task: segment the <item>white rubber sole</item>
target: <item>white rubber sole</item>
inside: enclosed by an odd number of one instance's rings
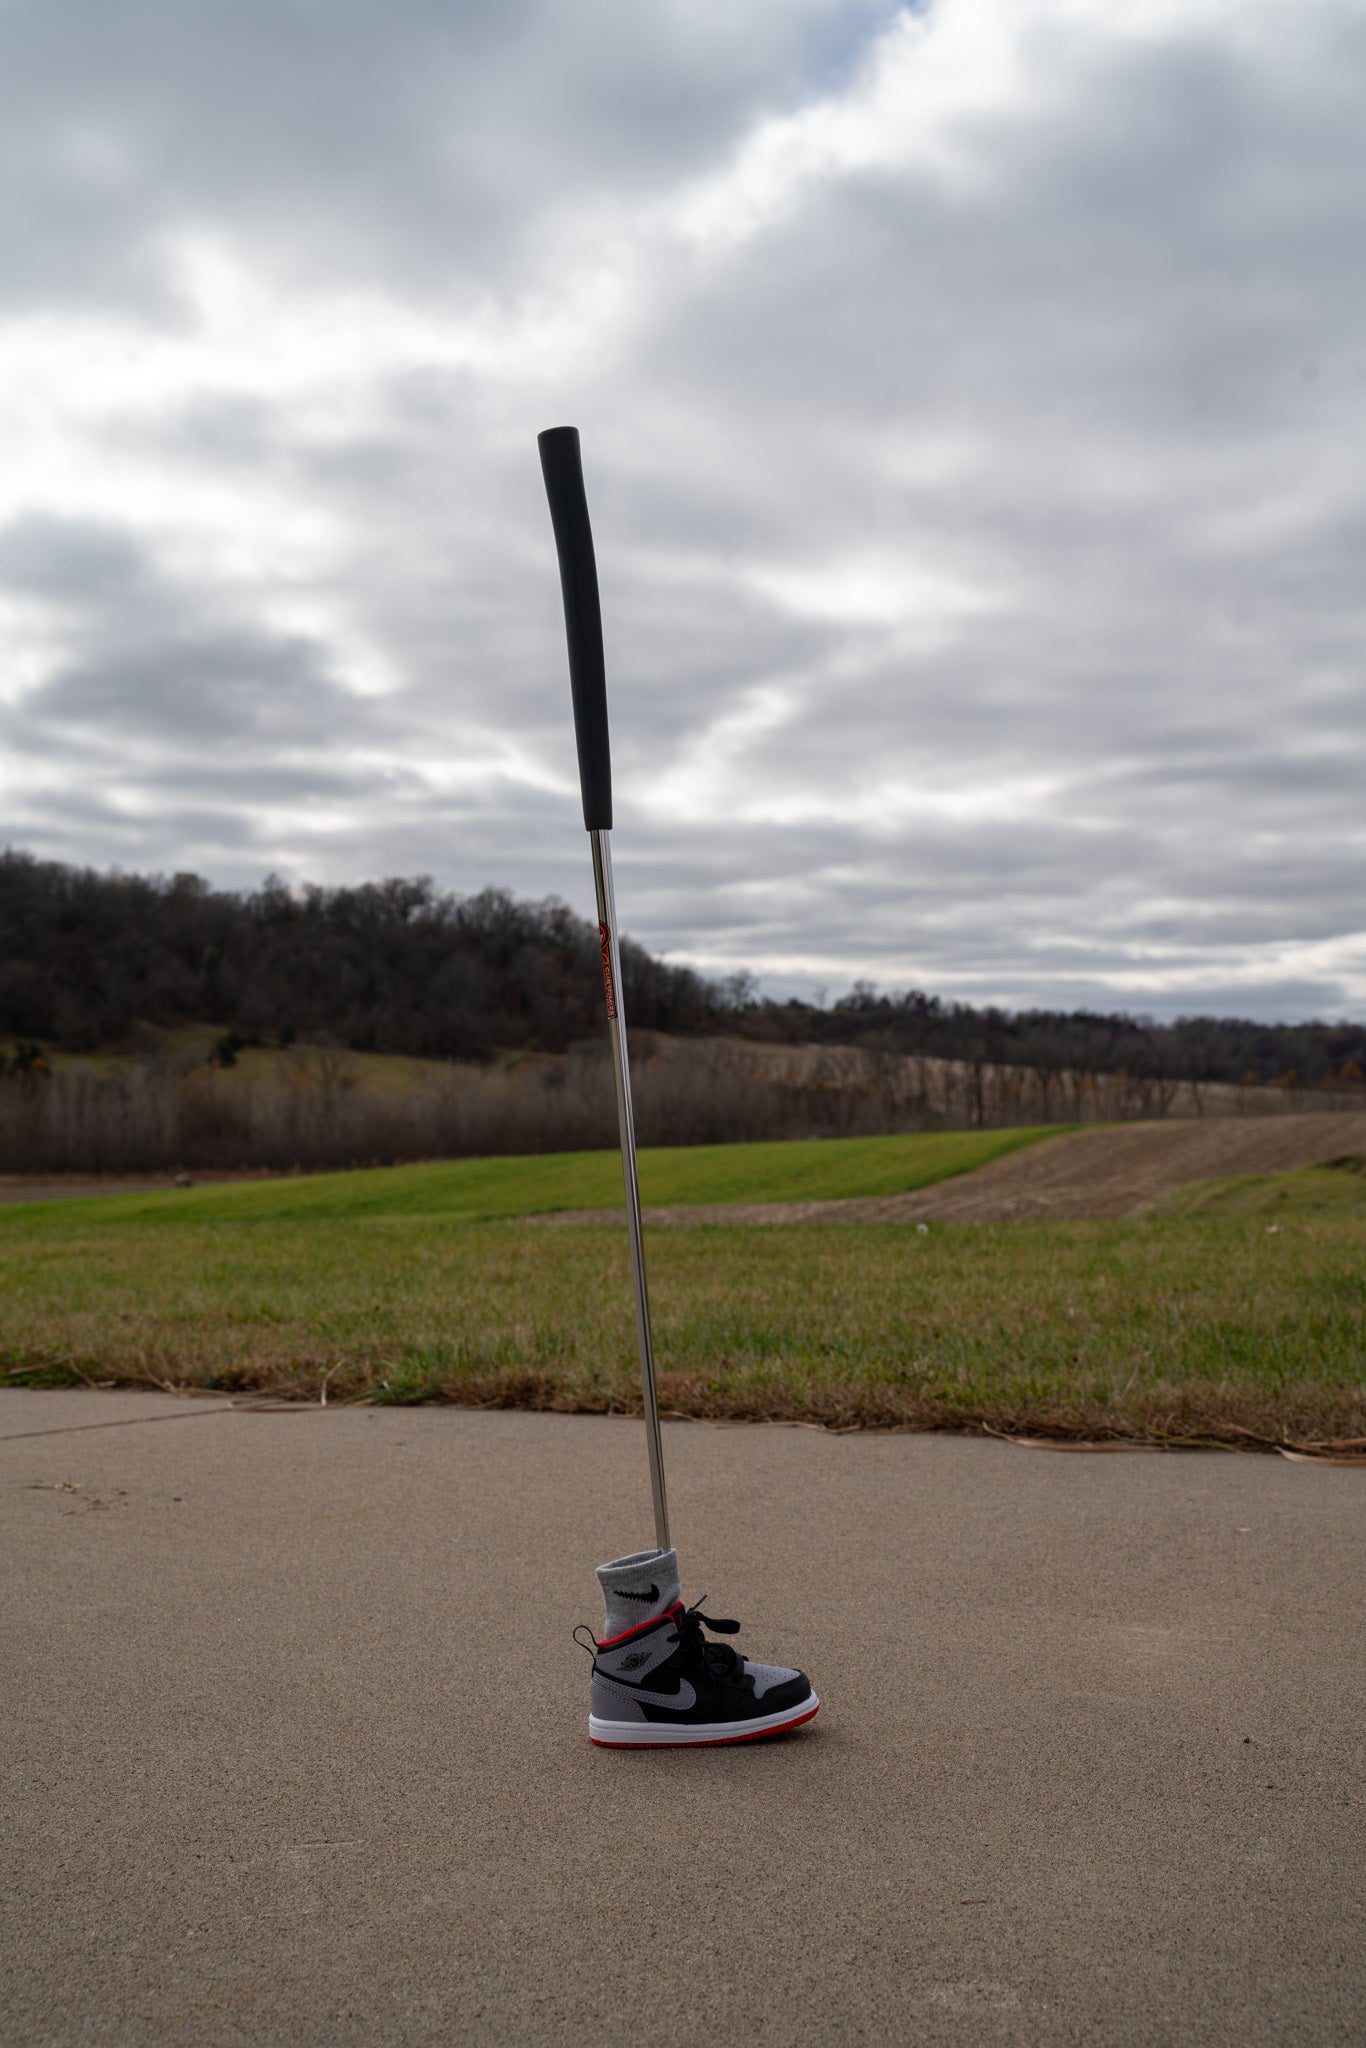
[[[804,1700],[779,1713],[745,1722],[738,1733],[736,1722],[693,1725],[611,1721],[589,1715],[589,1738],[598,1746],[637,1747],[712,1745],[749,1741],[779,1734],[811,1719],[819,1709],[819,1699],[812,1691]]]

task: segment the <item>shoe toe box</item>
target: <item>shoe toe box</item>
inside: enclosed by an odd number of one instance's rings
[[[811,1692],[810,1682],[804,1672],[792,1668],[772,1666],[745,1660],[745,1675],[752,1679],[756,1706],[765,1715],[780,1712],[803,1701]]]

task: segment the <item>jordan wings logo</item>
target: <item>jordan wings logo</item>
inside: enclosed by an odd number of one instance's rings
[[[632,1601],[651,1602],[658,1599],[658,1586],[653,1583],[647,1592],[630,1592],[623,1589],[617,1589],[616,1597]]]

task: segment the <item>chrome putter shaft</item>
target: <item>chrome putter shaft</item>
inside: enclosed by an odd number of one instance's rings
[[[609,841],[612,822],[611,768],[600,607],[594,551],[583,480],[579,432],[573,427],[558,427],[539,434],[538,441],[560,566],[584,820],[590,837],[596,895],[602,972],[612,1053],[656,1543],[663,1550],[671,1547],[647,1290],[627,1042],[622,1004],[620,958]]]

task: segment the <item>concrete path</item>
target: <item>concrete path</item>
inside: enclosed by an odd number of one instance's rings
[[[1358,1472],[1218,1454],[1057,1455],[978,1440],[668,1424],[674,1515],[691,1595],[743,1620],[752,1652],[806,1664],[827,1704],[810,1728],[780,1743],[691,1752],[599,1753],[585,1739],[587,1662],[568,1637],[579,1617],[597,1622],[590,1567],[648,1535],[640,1424],[594,1418],[427,1409],[258,1411],[140,1394],[0,1392],[0,1637],[4,1658],[0,2041],[14,2043],[339,2048],[360,2044],[956,2044],[1357,2044],[1366,2030],[1361,1665],[1366,1488]]]

